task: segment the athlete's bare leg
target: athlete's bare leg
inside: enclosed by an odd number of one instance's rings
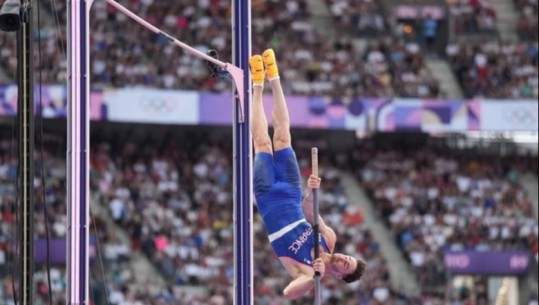
[[[262,57],[260,55],[256,55],[250,58],[250,64],[253,86],[253,101],[252,106],[251,121],[250,121],[255,153],[263,152],[272,154],[272,145],[268,130],[268,123],[264,109],[263,104],[264,74],[264,69]]]
[[[274,53],[272,49],[264,50],[263,57],[264,65],[266,69],[266,75],[270,82],[272,88],[274,104],[273,103],[272,119],[274,131],[273,140],[274,149],[277,151],[291,146],[290,120],[285,98],[280,81],[277,64]]]

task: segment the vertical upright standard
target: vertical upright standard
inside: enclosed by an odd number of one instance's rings
[[[89,42],[89,11],[92,1],[78,0],[68,0],[68,21],[67,25],[68,37],[68,115],[67,126],[68,136],[67,159],[67,189],[68,237],[67,256],[68,260],[67,289],[67,299],[69,305],[89,305],[89,259],[88,255],[89,243],[89,120],[89,52],[88,46]]]
[[[233,36],[233,64],[244,71],[243,92],[236,89],[236,94],[234,102],[234,120],[233,124],[234,148],[234,249],[234,305],[253,305],[253,260],[252,219],[253,215],[252,194],[252,145],[250,127],[251,93],[250,75],[248,62],[251,54],[251,5],[250,0],[233,0],[232,26]],[[238,96],[244,94],[244,103],[243,116]]]
[[[73,305],[88,304],[88,282],[89,262],[88,258],[89,236],[89,176],[88,171],[89,161],[88,157],[89,139],[89,31],[89,10],[94,0],[68,0],[68,69],[69,73],[68,86],[68,214],[69,218],[68,237],[68,304]],[[253,288],[252,221],[252,146],[249,122],[251,97],[250,86],[250,74],[242,71],[248,71],[248,60],[251,52],[250,15],[250,0],[234,0],[232,19],[233,27],[234,59],[235,67],[216,60],[184,44],[159,30],[112,0],[106,1],[149,29],[168,38],[173,42],[194,55],[211,61],[230,72],[236,85],[236,94],[234,100],[234,225],[234,260],[235,272],[234,301],[235,305],[253,305]],[[243,81],[239,77],[243,72]]]

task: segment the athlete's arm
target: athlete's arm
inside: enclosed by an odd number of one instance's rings
[[[312,190],[320,188],[320,178],[310,175],[308,182],[308,188],[305,196],[302,203],[304,212],[306,219],[310,224],[314,223],[314,209],[313,194]],[[336,235],[332,228],[326,225],[324,221],[320,215],[319,218],[319,230],[321,234],[325,237],[330,244],[330,248],[333,248],[336,241]],[[330,250],[333,251],[333,249]]]
[[[293,300],[301,297],[314,288],[315,283],[314,279],[313,274],[300,273],[284,290],[283,294],[287,300]],[[319,272],[322,278],[325,273],[325,265],[321,258],[314,261],[313,270]]]
[[[305,274],[301,274],[288,285],[284,290],[283,294],[285,298],[289,300],[293,300],[298,298],[302,296],[313,288],[315,283],[313,276],[309,276]]]

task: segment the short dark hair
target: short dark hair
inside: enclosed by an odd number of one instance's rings
[[[360,279],[366,270],[367,264],[363,259],[359,258],[360,259],[356,259],[357,263],[357,266],[353,273],[349,274],[341,279],[347,283],[351,283],[356,281]]]

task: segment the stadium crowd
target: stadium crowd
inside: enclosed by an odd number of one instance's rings
[[[273,47],[278,55],[286,94],[365,96],[373,97],[392,96],[430,98],[444,96],[437,79],[425,64],[425,54],[434,54],[428,43],[436,29],[411,35],[399,30],[402,25],[392,22],[382,14],[378,3],[373,1],[327,0],[328,8],[335,15],[343,11],[335,21],[336,37],[331,41],[321,34],[314,25],[316,21],[304,0],[288,1],[253,1],[253,52],[260,52],[256,48]],[[207,91],[221,91],[230,89],[229,81],[210,77],[204,62],[169,44],[167,40],[148,31],[104,2],[95,2],[92,11],[91,59],[92,81],[93,88],[135,86],[146,86],[160,88],[176,88]],[[455,72],[466,97],[511,98],[537,98],[537,1],[515,0],[515,7],[521,15],[518,30],[523,42],[498,42],[485,34],[485,41],[474,45],[448,44],[444,55]],[[227,62],[231,49],[230,10],[228,0],[191,1],[119,1],[124,5],[153,24],[204,52],[209,49],[216,49]],[[35,67],[41,67],[40,76],[45,83],[66,82],[66,2],[44,1],[46,7],[60,27],[43,26],[39,31],[41,55],[35,59]],[[455,19],[456,33],[496,28],[496,15],[489,1],[449,1],[450,11]],[[12,34],[0,33],[0,64],[13,79],[17,68],[15,39]],[[370,37],[367,49],[359,49],[353,42],[355,31],[374,33],[377,28],[384,33]]]
[[[498,99],[503,98],[520,98],[537,99],[539,95],[538,45],[537,40],[533,42],[503,43],[495,42],[488,42],[472,44],[462,43],[449,44],[446,48],[447,57],[456,76],[461,85],[465,95],[469,98],[481,97]]]
[[[519,14],[520,18],[517,29],[520,37],[523,41],[537,41],[539,38],[537,31],[538,25],[538,2],[533,0],[514,0],[515,6]]]
[[[36,176],[34,183],[35,190],[34,197],[34,232],[36,240],[46,239],[45,215],[44,204],[46,204],[49,228],[49,238],[53,240],[66,238],[67,230],[66,197],[66,175],[65,154],[65,149],[59,148],[53,141],[47,144],[48,148],[41,157],[41,150],[35,154]],[[20,216],[15,212],[17,208],[15,183],[17,178],[16,143],[3,136],[0,141],[0,304],[11,305],[13,300],[12,279],[19,275],[17,258],[19,255],[16,229],[16,225],[20,223]],[[92,265],[98,267],[92,269],[92,288],[99,300],[103,297],[104,289],[102,275],[96,271],[102,268],[108,271],[107,276],[111,278],[110,282],[120,286],[124,286],[132,283],[133,276],[127,268],[126,260],[129,256],[129,252],[119,252],[126,247],[118,243],[117,239],[102,217],[94,215],[90,224],[92,228],[91,233],[93,239],[96,235],[100,245],[99,253],[92,260]],[[65,263],[53,263],[50,270],[51,286],[53,305],[65,305],[66,282],[65,271]],[[36,292],[34,299],[35,305],[41,305],[48,304],[48,286],[45,262],[41,261],[36,264],[35,278]],[[65,251],[65,249],[57,249],[51,246],[50,251],[51,255],[58,251]],[[46,249],[40,248],[35,250],[42,252]],[[100,301],[95,304],[104,304]]]
[[[370,0],[325,0],[328,7],[335,22],[335,25],[338,32],[345,32],[350,35],[355,35],[356,37],[373,36],[379,35],[391,30],[387,18],[386,19],[382,12],[381,2]]]
[[[105,207],[110,218],[131,237],[130,244],[123,244],[101,216],[93,218],[101,246],[98,257],[92,264],[104,264],[104,279],[100,268],[92,268],[92,294],[96,305],[106,301],[114,305],[165,304],[230,304],[233,269],[229,262],[232,258],[231,151],[229,139],[211,140],[205,136],[185,138],[172,136],[156,141],[149,135],[142,142],[128,137],[104,135],[92,139],[91,162],[91,187],[94,203]],[[328,304],[379,305],[444,304],[445,277],[440,252],[446,248],[505,249],[516,248],[527,249],[537,257],[537,222],[531,216],[529,199],[518,183],[519,174],[531,166],[519,159],[494,161],[489,158],[429,150],[400,152],[366,144],[355,150],[349,161],[357,171],[360,181],[376,204],[377,211],[394,234],[396,242],[408,259],[424,289],[420,299],[409,297],[392,287],[386,262],[379,252],[379,246],[363,223],[362,215],[351,199],[346,197],[339,176],[348,163],[337,158],[323,158],[320,163],[323,182],[320,195],[322,216],[342,236],[337,247],[346,253],[359,254],[368,261],[368,272],[360,282],[350,286],[330,278],[324,280],[324,295]],[[255,293],[258,305],[289,305],[280,295],[289,278],[271,249],[259,217],[255,212],[254,236],[255,274]],[[0,192],[2,217],[0,238],[0,268],[3,278],[0,299],[9,304],[11,296],[9,265],[9,254],[13,258],[14,215],[11,209],[15,199],[12,180],[16,172],[8,140],[0,141]],[[59,152],[47,151],[44,157],[46,171],[45,192],[49,209],[49,221],[52,238],[66,235],[65,194],[65,165]],[[166,280],[169,286],[159,293],[131,288],[135,277],[128,265],[132,253],[143,253]],[[55,264],[51,270],[54,305],[63,305],[66,281],[64,267]],[[43,238],[45,233],[40,179],[36,179],[36,237]],[[47,304],[47,290],[45,266],[39,263],[35,278],[38,291],[37,305]],[[309,145],[299,140],[296,147],[303,177],[310,175]],[[188,299],[173,287],[201,286],[208,287],[208,295]],[[309,300],[305,299],[292,304],[307,305]]]
[[[380,55],[368,57],[354,46],[351,38],[344,35],[330,41],[316,29],[305,1],[253,1],[253,46],[261,48],[273,47],[278,55],[286,92],[291,94],[369,96],[390,96],[437,97],[440,93],[435,78],[425,65],[422,48],[415,42],[397,35],[386,34],[378,43],[383,48]],[[91,56],[92,84],[94,88],[106,87],[143,86],[162,88],[176,88],[208,91],[222,91],[230,88],[229,81],[210,77],[205,62],[186,53],[163,38],[145,29],[104,2],[93,2],[91,23]],[[165,31],[203,52],[209,49],[215,49],[223,56],[222,60],[230,61],[231,48],[230,13],[229,1],[190,1],[119,1],[125,6]],[[66,3],[55,1],[45,1],[49,10],[62,27],[43,27],[40,31],[42,72],[40,76],[45,83],[66,82]],[[1,33],[0,40],[3,47],[0,53],[0,63],[13,78],[16,71],[15,41],[11,35]],[[370,11],[380,9],[367,1],[357,9],[363,21]],[[359,22],[369,29],[371,22]],[[41,66],[37,57],[34,65]]]
[[[454,19],[454,30],[457,34],[464,33],[493,32],[497,32],[497,13],[492,5],[490,0],[447,0],[446,3],[448,4],[450,13]]]
[[[446,288],[443,258],[443,251],[447,249],[458,250],[466,249],[485,250],[499,250],[518,249],[529,250],[537,260],[538,243],[538,224],[533,216],[530,198],[519,182],[519,176],[530,169],[537,168],[537,158],[514,157],[509,158],[482,156],[474,153],[424,148],[383,148],[369,144],[363,144],[354,151],[353,161],[358,164],[357,177],[372,199],[379,215],[394,234],[395,241],[411,264],[420,283],[425,291],[442,291]],[[479,304],[477,300],[471,300],[472,304]]]

